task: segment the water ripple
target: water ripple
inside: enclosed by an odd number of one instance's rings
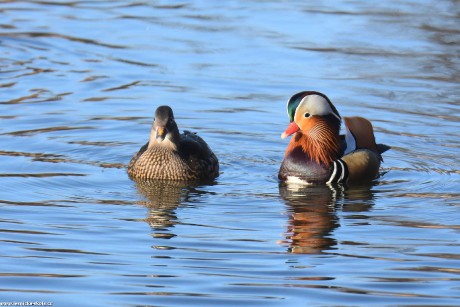
[[[99,46],[112,49],[123,49],[127,48],[126,46],[110,44],[108,44],[95,40],[79,37],[75,37],[67,35],[57,33],[39,32],[0,32],[0,37],[15,38],[21,38],[25,37],[36,38],[55,38],[62,39],[75,42],[92,45]]]
[[[2,54],[0,58],[0,187],[2,262],[0,289],[2,300],[52,301],[56,305],[82,304],[90,306],[122,305],[129,306],[159,305],[170,306],[261,305],[265,306],[386,305],[411,306],[457,305],[460,246],[458,236],[459,183],[458,132],[459,112],[458,10],[456,1],[426,2],[395,0],[390,4],[341,1],[323,3],[263,1],[201,2],[154,2],[105,1],[0,1]],[[294,92],[312,89],[326,93],[343,116],[363,115],[373,122],[377,141],[393,147],[384,154],[380,178],[367,185],[288,188],[279,184],[276,177],[287,143],[278,138],[289,122],[285,111],[286,101]],[[172,105],[179,128],[198,132],[218,155],[222,171],[216,181],[203,183],[131,182],[125,171],[131,157],[148,138],[155,108],[161,104]]]

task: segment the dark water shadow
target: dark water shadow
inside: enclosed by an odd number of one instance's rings
[[[288,219],[287,228],[281,243],[286,245],[288,253],[305,254],[320,254],[327,250],[335,249],[337,242],[333,235],[334,230],[340,226],[340,222],[336,210],[361,212],[369,210],[372,206],[374,197],[370,186],[360,186],[346,187],[339,185],[332,186],[332,185],[321,186],[309,185],[288,185],[284,183],[279,183],[279,194],[287,206]]]
[[[154,236],[168,238],[176,236],[169,230],[178,223],[178,219],[176,213],[177,208],[184,204],[189,204],[199,202],[200,197],[210,192],[200,189],[204,186],[213,184],[213,182],[179,181],[147,180],[135,180],[137,189],[146,199],[138,202],[148,208],[148,214],[146,220],[154,232]]]

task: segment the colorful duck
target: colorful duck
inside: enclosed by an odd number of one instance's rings
[[[156,110],[149,141],[132,157],[128,167],[128,174],[134,178],[148,179],[169,180],[192,181],[213,179],[219,175],[219,166],[218,159],[203,139],[194,133],[187,131],[181,134],[175,121],[172,109],[168,106],[160,106]]]
[[[378,177],[380,164],[383,160],[380,154],[389,149],[386,145],[376,144],[372,125],[367,119],[360,117],[345,117],[345,135],[340,135],[340,130],[342,119],[337,110],[326,95],[315,91],[303,91],[292,96],[287,102],[287,112],[291,122],[281,137],[284,138],[293,135],[285,153],[284,159],[281,165],[278,176],[280,180],[288,182],[298,182],[312,184],[359,182],[370,181]]]

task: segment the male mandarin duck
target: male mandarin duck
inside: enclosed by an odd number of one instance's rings
[[[311,91],[303,91],[292,96],[287,102],[287,112],[291,122],[281,137],[284,138],[293,135],[285,153],[285,157],[281,165],[278,176],[280,180],[288,182],[299,182],[311,184],[359,182],[370,181],[378,177],[379,166],[382,161],[381,153],[389,149],[386,145],[376,144],[372,125],[368,120],[361,117],[344,117],[345,127],[345,135],[340,135],[340,130],[342,118],[327,96],[319,92]]]
[[[132,157],[128,167],[128,174],[134,178],[148,179],[189,181],[213,179],[219,175],[219,166],[218,159],[203,139],[194,133],[187,131],[181,134],[175,121],[172,109],[168,106],[160,106],[156,110],[149,141]]]

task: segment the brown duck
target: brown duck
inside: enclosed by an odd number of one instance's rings
[[[380,165],[382,161],[381,153],[389,149],[386,145],[376,144],[372,125],[368,120],[361,117],[344,117],[346,135],[339,135],[342,119],[337,110],[326,95],[313,91],[303,91],[292,96],[288,101],[287,108],[290,124],[281,137],[285,138],[292,135],[291,140],[286,150],[284,159],[280,168],[278,178],[283,181],[313,184],[359,182],[370,181],[378,177]]]
[[[194,133],[187,131],[181,134],[175,121],[172,109],[168,106],[160,106],[156,110],[149,141],[132,157],[128,167],[128,173],[130,177],[135,178],[147,179],[191,181],[213,179],[219,175],[219,166],[218,159],[203,139]]]

